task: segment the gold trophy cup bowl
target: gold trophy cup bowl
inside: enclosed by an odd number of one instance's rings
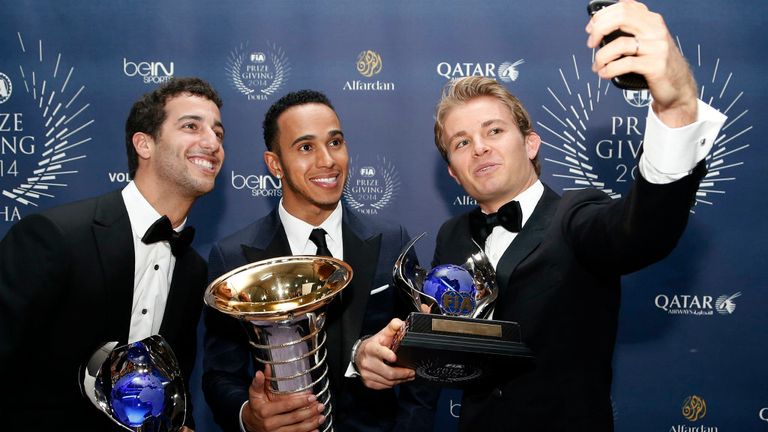
[[[286,256],[251,263],[235,269],[219,277],[207,287],[204,300],[207,305],[221,312],[250,324],[246,326],[256,361],[270,367],[272,376],[267,376],[268,390],[274,394],[290,394],[302,392],[312,392],[325,407],[324,415],[326,419],[320,430],[332,431],[332,407],[325,348],[326,336],[324,329],[326,314],[325,306],[351,282],[353,273],[351,267],[343,261],[331,257],[319,256]]]

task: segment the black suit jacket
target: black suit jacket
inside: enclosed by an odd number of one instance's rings
[[[119,190],[102,196],[58,207],[24,218],[11,228],[0,244],[0,366],[5,376],[0,412],[3,430],[22,431],[61,427],[83,430],[120,430],[81,394],[78,374],[80,365],[88,360],[98,347],[109,341],[128,342],[134,280],[134,252],[130,221]],[[170,344],[178,360],[187,385],[194,364],[196,347],[196,330],[201,310],[207,270],[205,262],[193,249],[189,248],[177,258],[160,333]],[[187,424],[193,425],[190,409]]]
[[[501,258],[497,266],[498,297],[493,319],[520,322],[524,341],[536,354],[536,369],[515,379],[490,384],[465,390],[461,410],[460,429],[466,431],[482,430],[547,431],[613,431],[613,420],[610,396],[612,373],[611,366],[620,300],[620,275],[635,271],[661,259],[673,249],[683,231],[700,180],[706,171],[701,163],[691,175],[669,185],[653,185],[639,178],[626,198],[614,201],[600,191],[588,190],[567,193],[561,198],[547,187],[530,218]],[[467,213],[447,221],[440,229],[433,265],[445,263],[461,264],[476,247],[472,244]]]
[[[328,359],[332,395],[334,399],[333,423],[335,431],[398,430],[427,430],[431,428],[433,414],[428,408],[436,394],[430,389],[409,385],[401,386],[399,400],[393,390],[376,391],[365,388],[358,378],[345,378],[344,374],[349,363],[352,346],[359,336],[378,333],[394,316],[404,317],[409,308],[392,283],[392,267],[397,256],[409,239],[405,229],[395,224],[386,225],[369,218],[364,219],[344,207],[342,219],[342,232],[345,261],[353,268],[354,275],[350,284],[332,303],[342,301],[341,319],[336,321],[330,319],[327,327],[328,341]],[[253,364],[247,336],[241,322],[207,307],[204,313],[205,335],[203,388],[206,399],[218,424],[227,431],[239,431],[239,410],[248,397],[248,389],[256,368],[261,369],[261,364]],[[291,250],[277,211],[275,208],[271,213],[236,233],[214,244],[210,253],[209,266],[211,280],[233,269],[252,262],[275,257],[291,255]],[[371,295],[371,291],[388,284],[389,288]]]

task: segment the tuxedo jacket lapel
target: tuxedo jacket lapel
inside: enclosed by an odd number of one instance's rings
[[[279,219],[276,207],[270,214],[266,224],[262,225],[254,235],[249,244],[241,244],[241,248],[248,263],[259,261],[276,257],[291,255],[290,246],[284,229]]]
[[[120,342],[127,343],[129,333],[133,291],[135,258],[133,246],[133,235],[128,214],[119,190],[101,197],[97,205],[92,228],[104,281],[103,285],[106,291],[107,307],[112,311],[107,315],[110,320],[110,333],[117,337]]]
[[[516,291],[510,288],[514,272],[518,265],[539,246],[554,214],[559,196],[545,185],[545,191],[529,219],[502,256],[497,266],[497,283],[500,290],[499,295],[499,305],[513,302],[516,296]]]

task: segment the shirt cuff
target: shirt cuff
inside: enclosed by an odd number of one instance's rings
[[[239,416],[239,423],[240,431],[243,432],[248,432],[245,427],[243,421],[243,411],[247,405],[248,401],[245,401],[241,407],[240,409]]]
[[[699,162],[705,158],[711,149],[727,117],[702,101],[697,100],[697,117],[694,123],[678,128],[671,128],[662,123],[650,107],[647,119],[643,145],[643,153],[638,164],[638,168],[642,176],[651,183],[660,184],[670,183],[688,175]]]
[[[349,362],[345,373],[344,376],[348,378],[354,378],[360,376],[355,370],[351,362]]]

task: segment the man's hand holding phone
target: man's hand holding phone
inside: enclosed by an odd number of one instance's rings
[[[686,61],[680,52],[667,28],[661,15],[650,11],[644,4],[631,0],[622,0],[609,5],[603,0],[593,0],[590,4],[595,3],[590,9],[596,9],[585,30],[588,34],[587,47],[596,48],[605,39],[603,46],[599,48],[594,57],[593,69],[601,78],[614,80],[632,72],[641,75],[645,80],[653,98],[653,110],[662,122],[671,127],[679,127],[692,123],[696,117],[697,98],[695,81]],[[617,35],[613,40],[607,41],[615,31],[621,31],[628,35]]]

